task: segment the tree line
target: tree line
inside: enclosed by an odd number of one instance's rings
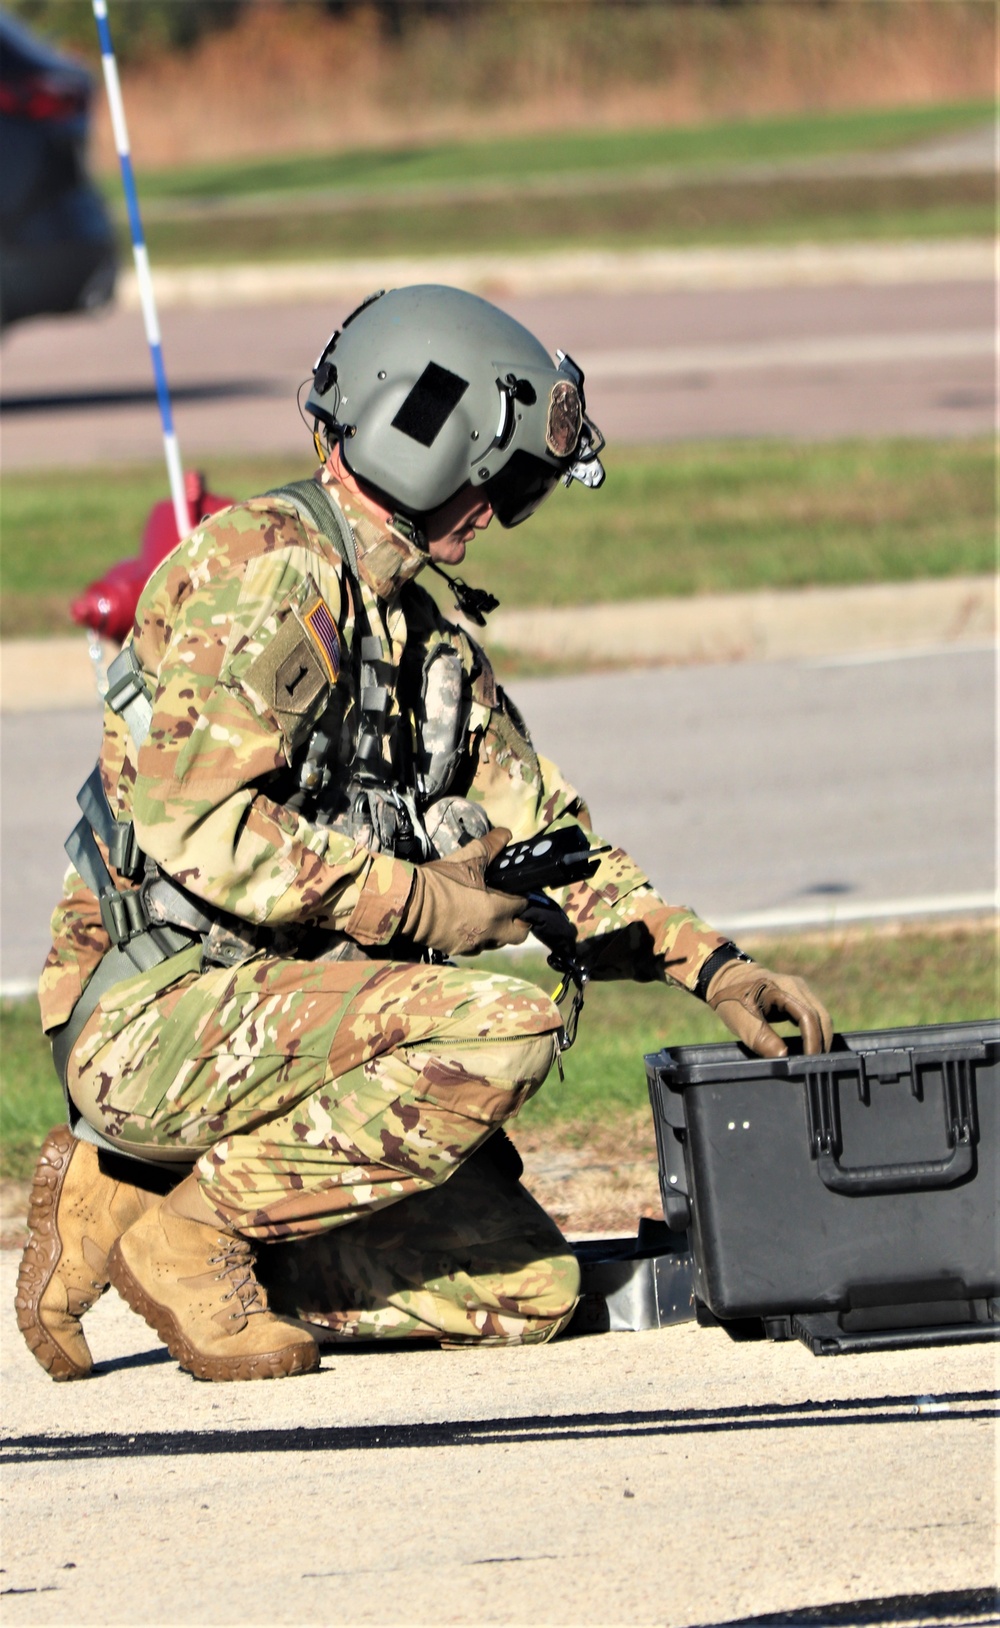
[[[161,52],[190,50],[205,35],[234,26],[254,6],[308,6],[332,18],[347,18],[368,12],[387,41],[398,40],[427,19],[453,23],[457,29],[471,19],[480,19],[485,9],[509,9],[508,0],[109,0],[109,12],[116,52],[123,63],[147,59]],[[90,0],[3,0],[8,11],[52,41],[89,57],[96,56],[95,30]],[[522,4],[566,13],[566,27],[573,28],[573,15],[583,10],[611,12],[616,9],[635,11],[681,9],[700,6],[719,8],[743,6],[755,0],[521,0]],[[805,0],[805,4],[828,5],[830,0]]]

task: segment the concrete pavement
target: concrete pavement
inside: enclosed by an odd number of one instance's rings
[[[882,1599],[881,1607],[809,1615],[810,1623],[997,1622],[986,1598],[995,1583],[996,1363],[988,1346],[816,1359],[798,1344],[735,1343],[722,1331],[689,1324],[650,1333],[594,1336],[538,1347],[475,1351],[332,1351],[317,1376],[271,1385],[201,1386],[182,1374],[112,1291],[88,1318],[99,1374],[87,1383],[52,1385],[5,1321],[3,1351],[5,1490],[4,1625],[336,1623],[715,1624],[771,1613]],[[3,1302],[10,1305],[14,1261],[0,1262]]]
[[[327,298],[363,297],[374,288],[432,281],[452,284],[495,299],[499,295],[528,295],[813,286],[841,283],[881,284],[992,279],[994,252],[988,240],[970,238],[887,243],[861,242],[634,250],[563,250],[521,255],[491,253],[436,256],[191,266],[157,269],[154,279],[158,304],[164,307],[185,306],[225,307]],[[122,273],[118,297],[125,309],[139,309],[138,287],[133,272]]]

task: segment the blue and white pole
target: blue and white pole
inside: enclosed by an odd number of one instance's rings
[[[171,496],[179,538],[184,538],[190,530],[189,511],[184,486],[183,470],[173,420],[148,255],[143,233],[122,96],[108,19],[106,0],[91,0],[100,43],[104,79],[122,178],[131,235],[135,268],[147,339],[151,354],[160,414]]]

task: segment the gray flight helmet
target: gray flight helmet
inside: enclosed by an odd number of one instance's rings
[[[419,285],[371,295],[331,337],[317,361],[305,410],[339,442],[344,463],[354,476],[387,497],[404,515],[423,516],[438,508],[468,483],[483,489],[501,525],[510,528],[528,517],[561,478],[597,487],[605,476],[598,458],[604,440],[586,416],[583,372],[560,351],[555,362],[530,331],[492,304],[464,291],[440,285]]]

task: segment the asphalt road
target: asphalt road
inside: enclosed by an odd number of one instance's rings
[[[993,293],[988,281],[668,291],[498,298],[550,346],[570,351],[587,370],[592,413],[612,443],[736,435],[785,435],[806,439],[873,434],[955,436],[992,431],[994,410]],[[32,322],[12,330],[3,344],[2,452],[4,470],[161,457],[160,430],[140,314],[119,310],[95,317]],[[311,457],[311,442],[296,410],[295,397],[327,335],[351,307],[304,302],[208,309],[170,308],[160,314],[181,452],[189,465],[234,450]]]
[[[808,905],[836,920],[838,911],[889,901],[953,897],[993,886],[995,820],[993,667],[991,654],[973,649],[885,659],[703,666],[517,682],[511,689],[532,727],[536,744],[588,798],[597,830],[633,853],[671,903],[689,903],[722,927],[767,910],[793,915]],[[47,924],[63,870],[62,843],[76,819],[75,794],[92,765],[99,739],[99,713],[94,710],[0,716],[4,772],[0,789],[2,844],[2,981],[6,985],[35,977],[48,947]]]
[[[87,1319],[99,1372],[87,1384],[53,1385],[9,1330],[3,1342],[5,1547],[2,1599],[5,1628],[62,1624],[395,1624],[682,1625],[744,1622],[752,1613],[796,1612],[789,1621],[852,1624],[995,1622],[988,1600],[995,1578],[992,1473],[996,1440],[993,1351],[983,1345],[815,1359],[799,1344],[740,1343],[694,1324],[509,1349],[328,1353],[318,1374],[275,1385],[199,1385],[178,1370],[151,1332],[111,1293]],[[4,1255],[0,1273],[3,1300],[10,1303],[14,1260]],[[855,1614],[836,1605],[870,1601]]]

